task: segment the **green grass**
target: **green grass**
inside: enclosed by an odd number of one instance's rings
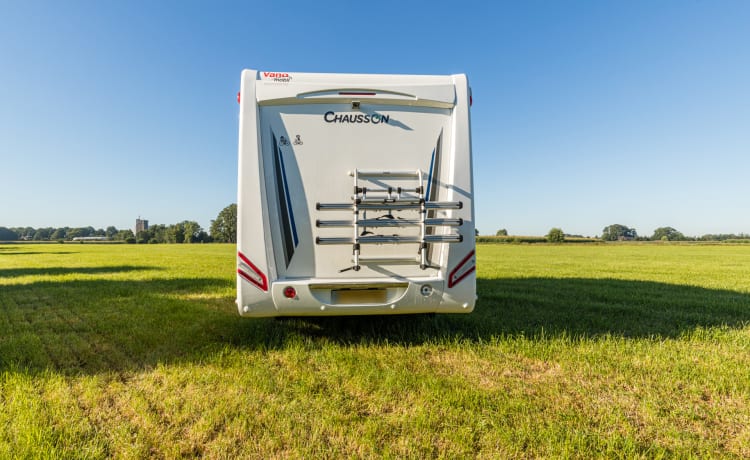
[[[604,457],[749,457],[750,448],[750,247],[738,245],[482,245],[478,246],[478,305],[472,315],[318,319],[282,321],[240,319],[234,304],[234,246],[221,245],[0,245],[0,458],[247,458]]]

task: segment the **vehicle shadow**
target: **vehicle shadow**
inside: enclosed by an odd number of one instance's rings
[[[137,371],[163,364],[201,361],[227,350],[273,351],[301,345],[313,349],[333,344],[341,346],[380,345],[410,346],[461,341],[478,343],[509,336],[521,336],[538,341],[556,337],[591,338],[607,335],[638,338],[675,338],[701,328],[721,327],[742,328],[750,322],[750,295],[738,292],[651,282],[602,279],[478,279],[479,300],[473,313],[466,315],[426,315],[314,318],[279,321],[271,319],[248,319],[239,317],[234,304],[234,280],[230,278],[200,278],[117,280],[106,279],[50,281],[5,285],[0,289],[0,370],[35,372],[50,370],[66,374]]]
[[[48,370],[64,373],[91,373],[143,369],[162,363],[198,357],[204,348],[222,346],[243,339],[242,324],[231,299],[233,292],[233,279],[200,278],[150,279],[140,280],[84,279],[58,281],[52,280],[0,286],[0,370],[15,369],[33,372]],[[130,266],[120,267],[103,267],[99,270],[71,269],[71,273],[108,273],[138,269]]]
[[[104,274],[135,271],[156,270],[163,270],[159,267],[147,266],[121,265],[116,266],[77,267],[36,267],[32,268],[26,267],[20,268],[0,269],[0,278],[6,278],[26,276],[51,276],[75,274]]]
[[[79,254],[75,251],[43,251],[45,252],[39,251],[13,251],[11,252],[0,252],[0,256],[21,255],[47,254],[53,254],[57,255],[64,254],[66,255],[71,254]],[[16,248],[0,248],[0,250],[14,249]]]
[[[344,344],[383,343],[408,345],[456,340],[485,341],[504,336],[591,338],[604,335],[639,338],[676,338],[700,328],[722,327],[741,328],[750,323],[750,295],[734,291],[643,281],[596,279],[507,278],[503,279],[479,279],[477,287],[479,299],[473,313],[466,315],[426,315],[360,318],[356,317],[301,319],[292,324],[300,333],[313,337],[321,337]]]

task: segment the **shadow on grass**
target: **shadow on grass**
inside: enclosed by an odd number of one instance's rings
[[[675,338],[699,328],[721,327],[740,328],[750,323],[750,295],[731,291],[651,282],[604,279],[560,279],[531,278],[527,279],[479,279],[477,287],[479,299],[473,313],[466,315],[424,315],[368,318],[354,317],[299,319],[289,322],[302,334],[329,339],[342,344],[385,343],[408,345],[457,340],[486,341],[498,336],[521,335],[528,337],[593,337],[607,335],[642,338]]]
[[[76,274],[105,274],[135,271],[158,270],[163,270],[159,267],[147,266],[118,265],[118,266],[75,267],[46,267],[22,268],[0,269],[0,278],[5,278],[25,276],[41,276],[45,275],[50,276]]]
[[[196,279],[104,280],[80,280],[4,286],[0,291],[0,369],[22,369],[33,372],[47,370],[73,374],[147,369],[160,363],[199,362],[224,349],[274,350],[297,346],[315,348],[330,344],[348,346],[389,344],[406,346],[461,341],[477,342],[510,335],[519,335],[531,338],[560,336],[589,337],[612,335],[627,337],[677,337],[701,327],[744,327],[750,320],[750,295],[735,292],[650,282],[590,279],[480,279],[478,283],[479,302],[473,314],[463,315],[310,318],[281,321],[270,319],[245,319],[238,316],[233,300],[233,279],[200,278]]]
[[[75,251],[47,251],[41,252],[43,251],[15,251],[13,252],[0,252],[0,256],[17,255],[22,255],[43,254],[79,254]],[[14,248],[0,248],[0,250],[5,249],[16,249]]]
[[[180,279],[39,281],[21,285],[8,285],[0,287],[0,369],[22,369],[34,372],[47,369],[65,373],[89,373],[143,369],[165,362],[196,358],[203,350],[240,340],[242,336],[242,323],[227,292],[232,292],[233,280],[208,278]],[[102,271],[95,270],[90,273],[110,272],[104,266]],[[120,267],[127,270],[144,268]]]

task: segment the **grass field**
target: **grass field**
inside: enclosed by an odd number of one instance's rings
[[[478,250],[478,305],[472,315],[326,319],[285,321],[240,319],[234,305],[234,247],[222,245],[49,245],[0,245],[0,458],[335,458],[388,457],[392,458],[645,457],[750,457],[750,247],[726,245],[479,245]]]

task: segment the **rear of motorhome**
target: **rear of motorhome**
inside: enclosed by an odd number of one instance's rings
[[[465,74],[441,76],[322,74],[244,70],[241,77],[239,150],[237,264],[237,303],[240,315],[251,317],[402,314],[413,313],[467,313],[473,310],[476,296],[475,263],[475,235],[470,120],[471,93]]]

